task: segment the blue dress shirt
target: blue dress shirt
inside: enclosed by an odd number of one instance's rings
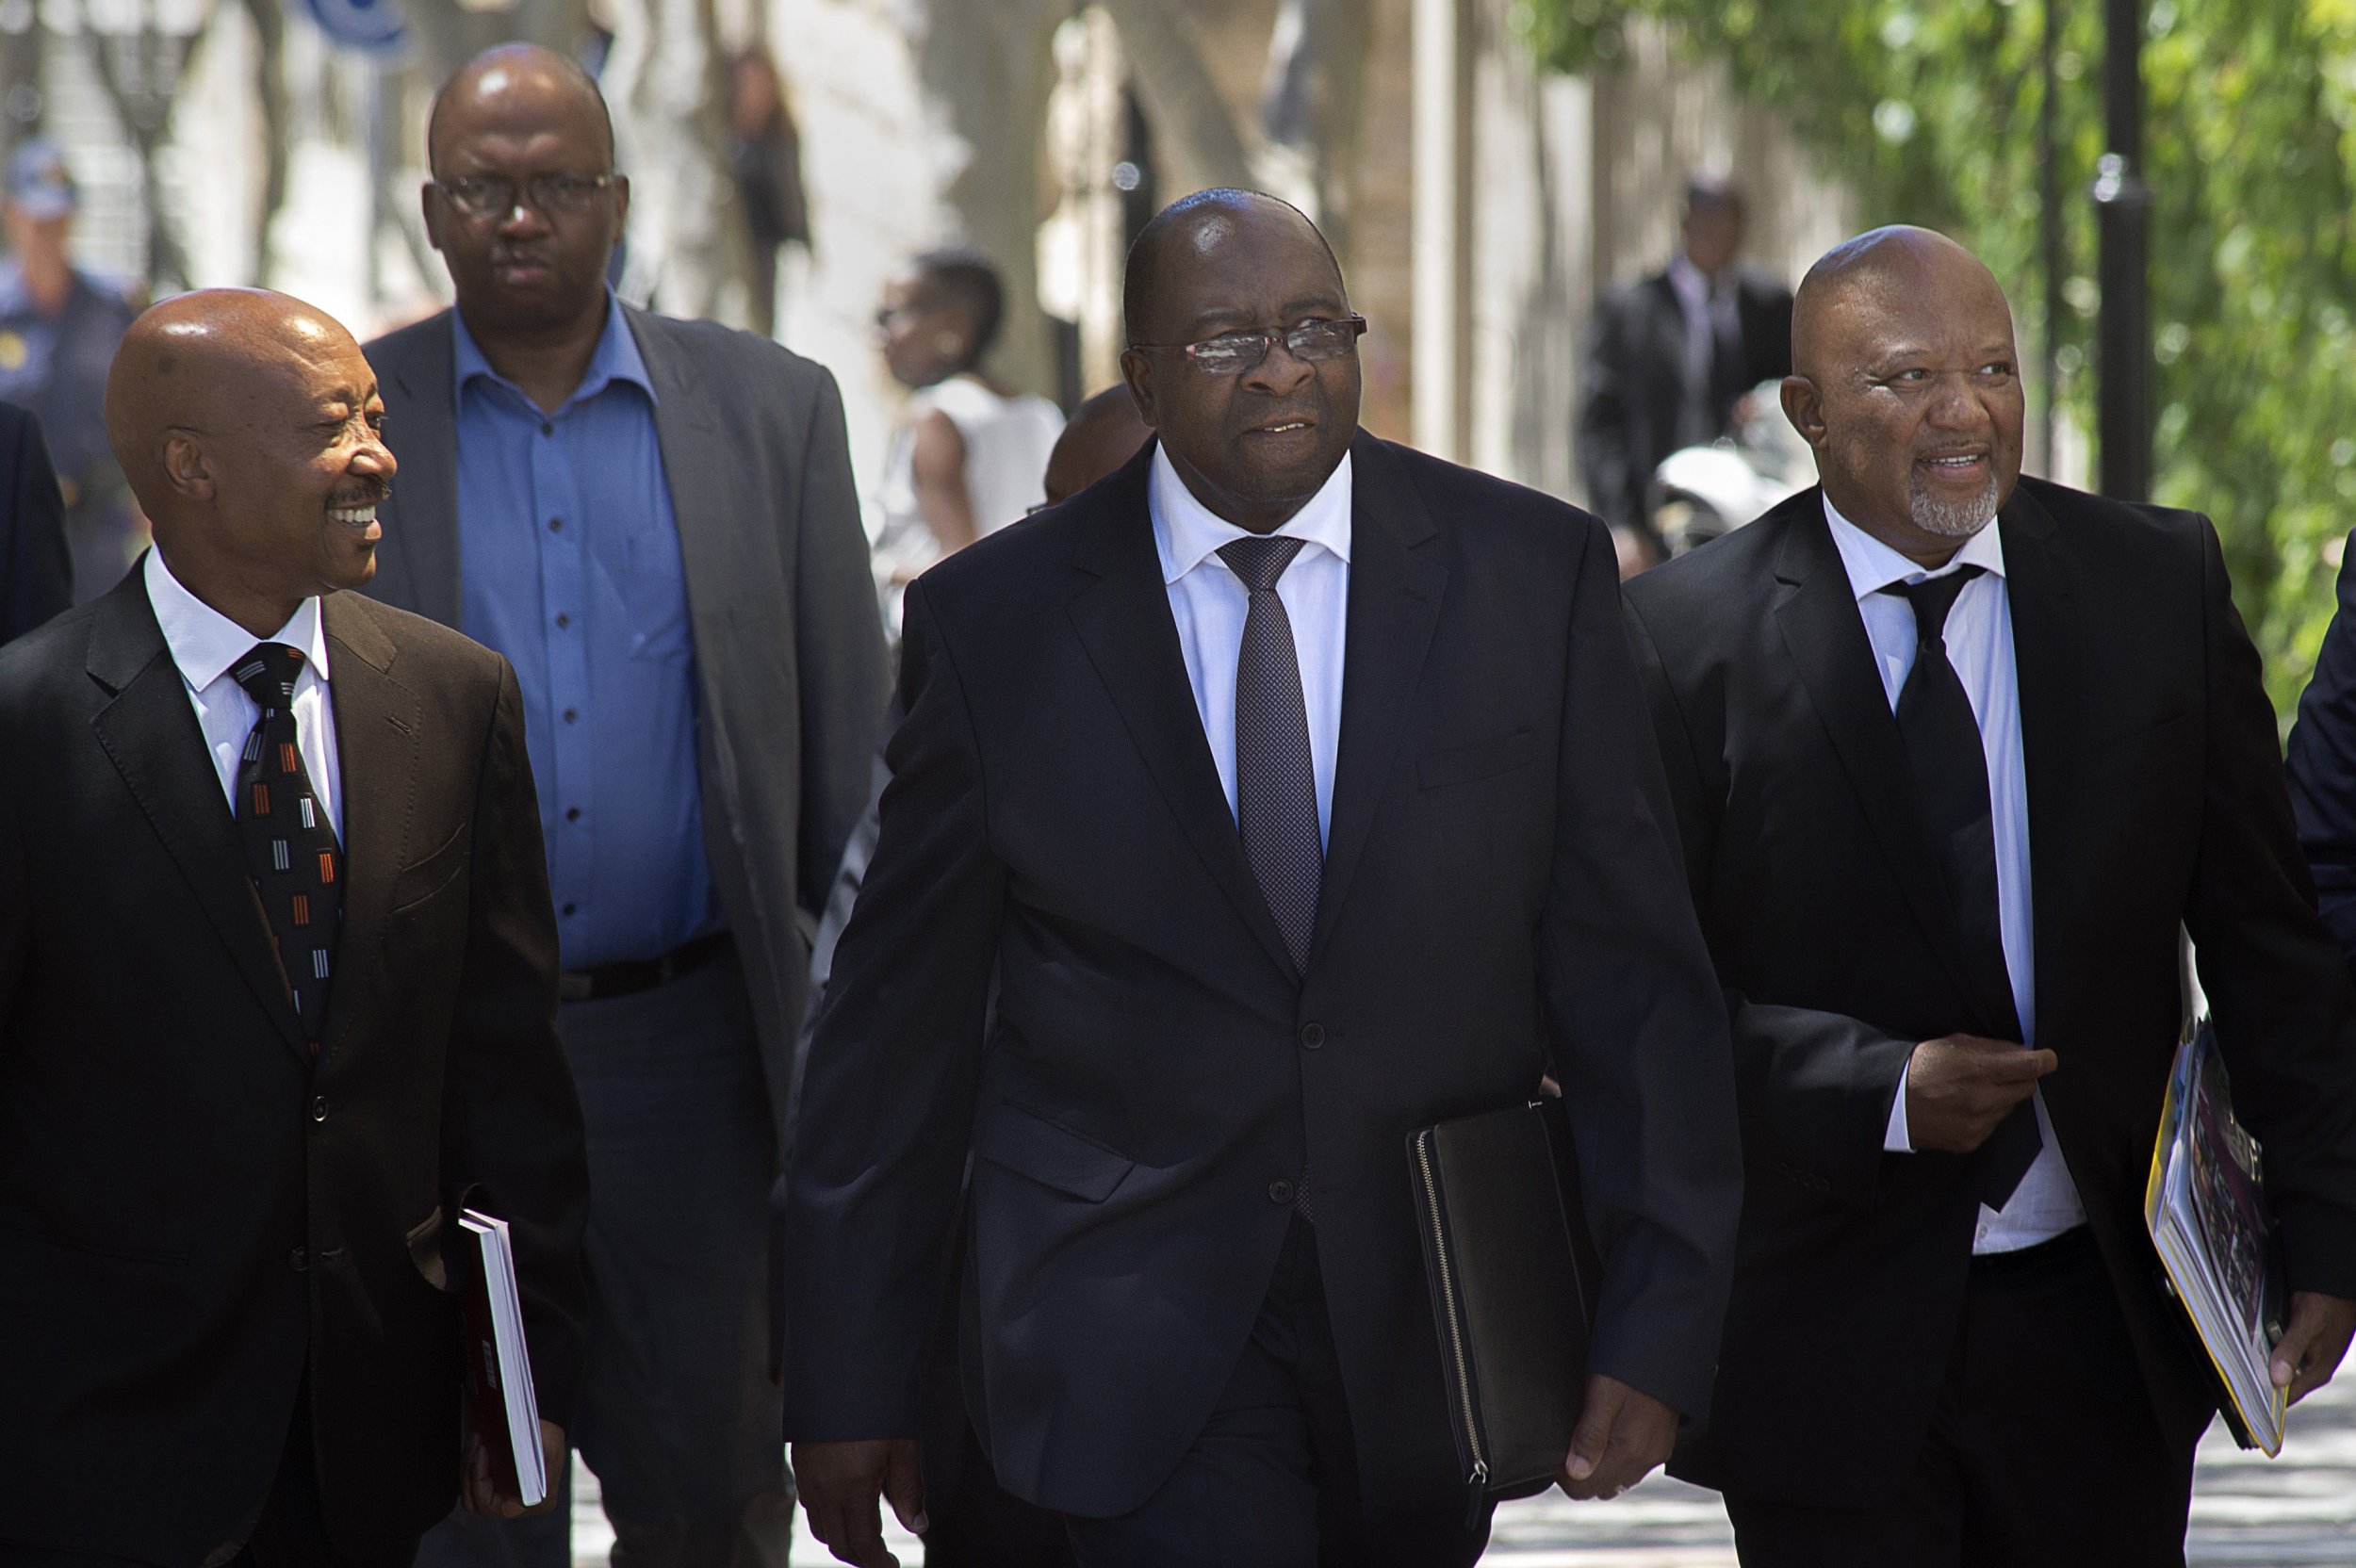
[[[619,305],[610,301],[606,326],[580,387],[551,415],[491,368],[456,311],[452,316],[464,632],[507,657],[518,675],[564,968],[654,957],[721,924],[702,835],[694,649],[679,535],[654,419],[655,391]]]

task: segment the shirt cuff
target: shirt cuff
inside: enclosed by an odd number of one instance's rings
[[[1911,1053],[1902,1072],[1888,1119],[1883,1148],[1888,1152],[1913,1152],[1906,1115],[1906,1083],[1911,1065]]]

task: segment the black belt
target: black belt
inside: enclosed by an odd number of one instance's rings
[[[654,959],[615,961],[559,974],[559,997],[567,1002],[611,998],[654,988],[701,969],[726,950],[732,939],[729,931],[720,931],[689,941]]]

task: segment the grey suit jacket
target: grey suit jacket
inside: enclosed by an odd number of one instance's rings
[[[782,1152],[786,1148],[794,1040],[806,1003],[809,945],[845,841],[865,808],[887,692],[886,656],[852,478],[840,394],[828,371],[766,339],[712,323],[675,319],[623,307],[657,392],[656,427],[679,532],[698,684],[697,736],[707,851],[723,908],[742,956]],[[371,596],[459,628],[462,606],[451,317],[447,311],[366,346],[387,409],[387,441],[401,466],[392,498],[378,511],[384,532]]]

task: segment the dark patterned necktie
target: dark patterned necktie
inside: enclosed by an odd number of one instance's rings
[[[242,753],[237,782],[237,820],[250,871],[265,912],[304,1037],[316,1055],[322,1029],[343,895],[339,844],[299,752],[292,697],[304,655],[286,644],[260,643],[232,669],[233,677],[261,710]]]
[[[1257,537],[1228,543],[1218,552],[1249,590],[1249,604],[1238,654],[1235,693],[1235,779],[1238,826],[1249,863],[1297,971],[1305,969],[1322,870],[1322,846],[1317,818],[1315,776],[1304,695],[1289,617],[1275,585],[1305,542],[1296,537]]]
[[[1965,960],[1984,992],[2004,1000],[2006,1017],[2020,1032],[2003,944],[1988,773],[1976,717],[1946,650],[1944,624],[1960,591],[1983,569],[1967,565],[1949,576],[1886,587],[1913,605],[1918,643],[1913,662],[1895,714],[1909,761],[1917,808],[1932,841],[1963,945]],[[2042,1147],[2032,1103],[2024,1101],[1999,1124],[1975,1156],[1982,1200],[2001,1210]]]

